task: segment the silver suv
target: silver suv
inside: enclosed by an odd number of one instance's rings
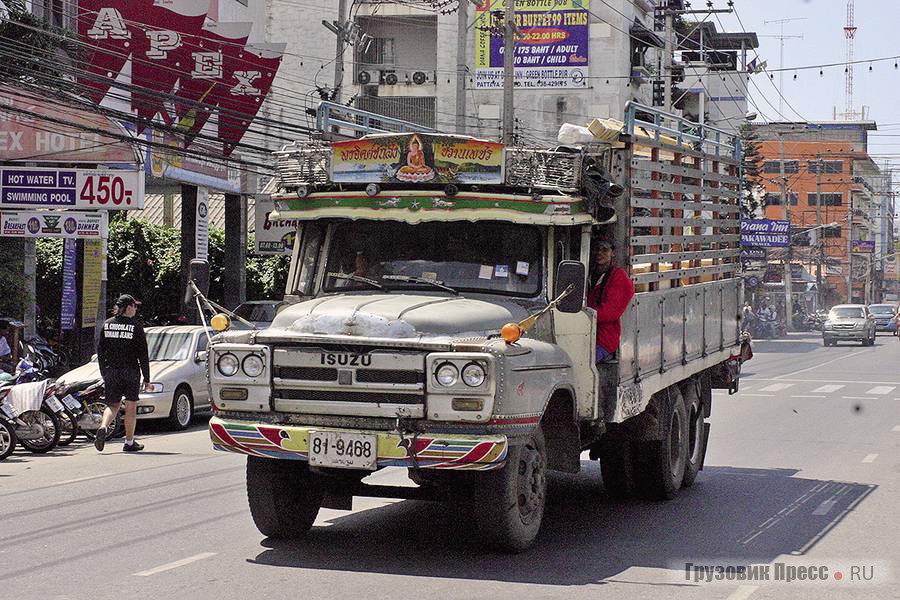
[[[831,309],[823,328],[823,341],[825,346],[832,346],[841,340],[860,341],[865,347],[874,345],[876,334],[876,320],[866,305],[858,304],[844,304],[835,306]]]

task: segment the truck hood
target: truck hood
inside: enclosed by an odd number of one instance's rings
[[[488,301],[452,296],[415,295],[394,293],[371,295],[340,295],[314,299],[284,308],[277,316],[270,327],[259,334],[258,340],[264,343],[267,338],[280,338],[286,334],[327,335],[391,338],[439,337],[464,335],[485,335],[498,332],[505,323],[522,320],[529,312],[514,302],[502,300]]]

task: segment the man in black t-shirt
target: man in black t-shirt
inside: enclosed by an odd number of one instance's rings
[[[104,322],[98,346],[98,358],[101,375],[105,384],[106,406],[95,440],[95,446],[99,452],[104,449],[108,426],[118,412],[120,403],[124,397],[126,404],[125,416],[126,442],[123,450],[127,452],[136,452],[143,449],[143,445],[134,440],[136,421],[136,406],[141,388],[141,375],[143,379],[145,391],[149,391],[150,376],[148,350],[145,333],[140,323],[134,319],[139,303],[132,295],[124,294],[116,300],[114,317]]]

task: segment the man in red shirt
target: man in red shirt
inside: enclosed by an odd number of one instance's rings
[[[613,263],[614,245],[610,239],[597,239],[591,243],[591,256],[592,262],[590,280],[591,287],[587,297],[587,305],[597,311],[596,363],[601,362],[614,355],[619,346],[621,334],[621,325],[620,320],[634,295],[634,285],[625,271]]]

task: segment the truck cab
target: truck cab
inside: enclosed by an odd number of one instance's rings
[[[372,135],[357,140],[287,147],[279,155],[279,187],[273,195],[278,217],[300,220],[283,307],[267,329],[220,332],[209,350],[209,380],[216,413],[209,425],[214,448],[247,455],[248,495],[252,517],[262,534],[292,538],[309,530],[320,507],[350,508],[354,495],[385,495],[464,503],[485,543],[511,552],[526,549],[538,533],[546,500],[548,470],[578,472],[583,450],[603,461],[604,483],[615,493],[669,497],[695,477],[705,451],[711,387],[736,387],[739,291],[730,317],[721,290],[738,290],[718,261],[705,267],[700,253],[688,271],[665,275],[656,263],[633,263],[631,177],[634,144],[546,150],[505,148],[493,142],[427,133]],[[623,240],[617,257],[641,290],[657,299],[657,310],[665,310],[673,281],[696,284],[700,296],[678,295],[669,305],[720,314],[708,324],[734,331],[719,337],[719,348],[690,357],[685,346],[678,367],[664,368],[671,351],[632,348],[633,343],[665,344],[662,333],[636,331],[643,318],[660,319],[648,327],[675,327],[663,315],[640,308],[641,293],[630,307],[619,358],[595,365],[596,315],[585,303],[591,237],[601,231]],[[405,467],[418,488],[385,488],[362,483],[366,476],[383,467]],[[653,374],[641,369],[648,356],[662,357],[664,367]],[[688,335],[686,314],[681,334]]]

